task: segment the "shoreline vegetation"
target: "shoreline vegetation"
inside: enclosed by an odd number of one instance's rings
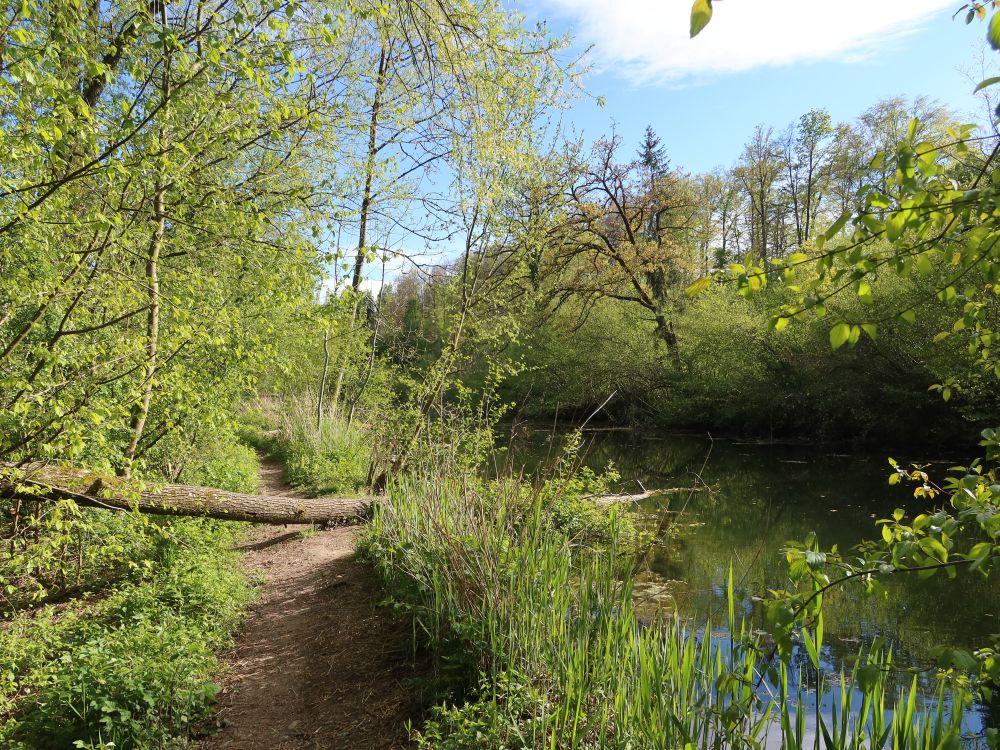
[[[17,0],[0,18],[0,746],[17,750],[183,750],[210,733],[225,649],[232,645],[256,595],[237,552],[247,526],[224,518],[344,520],[358,530],[315,537],[357,540],[357,556],[381,582],[386,617],[410,633],[394,645],[428,661],[430,675],[409,686],[427,709],[408,729],[411,746],[428,750],[883,750],[999,750],[1000,636],[932,645],[918,662],[867,621],[856,647],[828,632],[855,597],[960,617],[963,603],[935,595],[961,577],[997,581],[1000,552],[1000,109],[974,125],[928,98],[886,97],[844,123],[817,107],[791,122],[748,127],[744,150],[724,168],[691,174],[650,125],[636,150],[615,127],[588,141],[562,126],[590,71],[571,40],[493,0],[227,0],[211,6],[198,0]],[[905,507],[864,511],[865,532],[838,545],[817,536],[801,504],[793,536],[767,553],[781,574],[758,587],[734,549],[726,581],[713,575],[713,616],[686,623],[667,607],[635,603],[683,534],[667,502],[599,502],[626,489],[645,497],[657,487],[622,487],[616,464],[589,465],[582,431],[555,429],[570,420],[598,435],[644,427],[879,451]],[[714,504],[723,482],[752,484],[738,462],[709,484],[713,442],[664,457],[684,471],[676,499]],[[986,32],[987,55],[1000,53],[1000,3],[969,2],[957,19]],[[552,431],[544,451],[522,461],[515,433],[535,418]],[[733,546],[726,532],[762,510],[721,504],[714,547]],[[695,0],[690,34],[713,33],[711,0]],[[261,456],[284,467],[285,493],[261,485]],[[894,452],[956,456],[946,467],[889,456]],[[834,467],[837,493],[854,493],[848,462]],[[992,97],[1000,76],[977,87]]]

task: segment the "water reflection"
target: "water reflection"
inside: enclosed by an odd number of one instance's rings
[[[726,619],[726,577],[732,561],[740,605],[754,624],[763,622],[760,597],[769,589],[787,587],[785,563],[779,552],[784,542],[815,532],[825,548],[837,543],[843,550],[877,533],[876,519],[886,517],[897,506],[912,512],[923,509],[905,486],[889,487],[886,456],[836,454],[809,448],[744,444],[690,436],[645,435],[626,431],[587,432],[583,463],[598,471],[612,463],[621,475],[620,491],[637,492],[640,485],[649,489],[690,487],[698,473],[709,491],[670,494],[649,500],[640,510],[656,518],[666,509],[674,514],[675,525],[650,557],[648,570],[635,584],[640,611],[669,609],[696,628]],[[966,574],[953,581],[942,574],[924,582],[904,575],[888,582],[888,598],[867,596],[856,586],[827,593],[823,666],[828,678],[835,679],[841,670],[849,671],[860,650],[881,637],[892,646],[896,665],[922,668],[931,664],[930,648],[941,645],[971,649],[988,643],[990,634],[999,631],[1000,587],[995,579]],[[552,461],[564,436],[534,429],[518,435],[511,445],[510,463],[532,472]],[[983,734],[986,727],[1000,727],[1000,706],[996,700],[968,711],[964,727],[970,736]],[[805,687],[816,687],[804,649],[793,655],[793,672],[802,671]],[[934,670],[919,675],[924,687],[934,691]],[[913,676],[901,673],[893,687],[906,688]],[[954,462],[936,461],[939,474]],[[902,462],[915,457],[894,456]]]

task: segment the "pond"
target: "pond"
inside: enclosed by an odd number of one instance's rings
[[[698,629],[711,621],[715,638],[725,638],[727,574],[732,563],[737,600],[753,623],[763,622],[760,599],[770,589],[786,588],[787,580],[781,549],[786,540],[801,540],[814,531],[824,549],[836,543],[843,550],[880,533],[875,521],[900,506],[911,513],[926,508],[912,497],[912,487],[888,485],[889,467],[886,454],[843,454],[805,447],[750,444],[688,435],[647,434],[624,430],[585,431],[583,464],[599,471],[612,464],[622,477],[616,491],[635,493],[645,489],[677,488],[694,486],[697,472],[708,489],[694,493],[678,492],[645,500],[641,510],[655,517],[668,509],[674,517],[674,527],[652,554],[647,571],[637,580],[636,593],[640,611],[666,608]],[[990,643],[990,634],[1000,632],[1000,581],[967,574],[950,581],[943,573],[925,581],[902,575],[888,583],[889,597],[866,596],[858,586],[848,586],[826,595],[823,665],[833,676],[850,668],[859,651],[880,637],[891,645],[897,666],[923,668],[934,664],[929,651],[940,644],[971,649]],[[511,442],[511,460],[531,471],[552,461],[566,434],[543,429],[521,431]],[[1000,699],[975,705],[968,710],[965,722],[967,744],[974,745],[988,727],[1000,727]],[[919,459],[938,478],[965,456],[894,456],[902,465]],[[933,669],[920,677],[929,690],[934,686]],[[901,673],[898,686],[908,686],[913,675]],[[805,666],[804,648],[792,661]]]

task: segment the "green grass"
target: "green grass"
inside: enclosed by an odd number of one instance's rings
[[[301,400],[287,399],[277,404],[265,404],[263,409],[248,415],[243,421],[245,439],[284,464],[286,478],[290,484],[312,496],[347,494],[357,492],[366,484],[371,455],[371,441],[363,429],[354,426],[348,428],[344,419],[327,415],[317,424],[313,406]]]
[[[237,492],[254,493],[259,489],[260,480],[258,455],[252,447],[238,443],[234,440],[208,446],[182,470],[179,479],[180,483],[202,486],[222,488]]]
[[[632,603],[627,519],[612,510],[606,517],[608,540],[599,544],[567,531],[558,494],[546,483],[529,492],[515,479],[489,484],[419,472],[393,486],[389,500],[379,505],[360,547],[379,572],[396,607],[412,616],[416,629],[438,655],[438,675],[449,695],[431,714],[417,736],[421,747],[448,750],[463,748],[756,748],[768,732],[780,734],[784,747],[931,749],[956,746],[961,711],[949,717],[941,707],[924,713],[918,691],[897,696],[887,688],[886,653],[861,654],[854,674],[843,675],[839,685],[822,684],[839,709],[815,737],[806,736],[803,696],[790,693],[787,667],[772,675],[775,693],[771,698],[754,689],[764,668],[766,651],[729,612],[732,639],[718,640],[685,630],[674,620],[641,625]],[[860,711],[850,711],[852,684],[863,688],[864,705]]]

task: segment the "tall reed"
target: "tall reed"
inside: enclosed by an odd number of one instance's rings
[[[891,656],[879,650],[861,654],[853,671],[836,680],[819,678],[818,694],[811,703],[786,664],[775,663],[737,616],[731,585],[727,637],[713,638],[711,625],[691,631],[672,618],[640,623],[632,601],[631,560],[620,540],[629,522],[613,508],[608,511],[609,542],[597,546],[565,532],[560,497],[542,485],[529,489],[513,478],[489,483],[419,470],[392,486],[388,500],[380,504],[359,546],[376,566],[397,606],[409,612],[421,637],[440,654],[441,673],[463,704],[439,706],[418,737],[423,747],[542,748],[790,748],[927,750],[959,746],[962,701],[949,699],[944,688],[926,706],[915,681],[909,693],[896,695],[887,685]]]

